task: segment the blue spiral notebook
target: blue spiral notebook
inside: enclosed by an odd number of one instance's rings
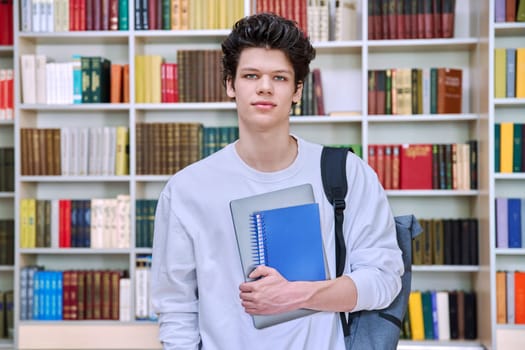
[[[266,258],[264,263],[275,268],[288,280],[326,280],[328,275],[321,234],[318,206],[315,202],[312,185],[306,184],[234,200],[229,202],[245,280],[249,280],[248,276],[253,269],[262,262],[261,259]],[[305,316],[310,315],[318,311],[306,309],[301,309],[290,312],[272,315],[253,315],[254,326],[259,329]],[[258,228],[254,220],[257,215],[264,215],[265,232],[259,239],[255,236]],[[275,227],[281,228],[276,232]],[[285,234],[276,234],[283,231]],[[262,243],[265,238],[267,243]]]

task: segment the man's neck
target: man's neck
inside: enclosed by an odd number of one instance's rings
[[[251,167],[262,172],[272,172],[282,170],[291,165],[296,159],[298,152],[298,148],[297,139],[287,134],[279,137],[258,134],[256,138],[252,136],[244,138],[240,136],[239,140],[236,144],[236,151],[243,161]]]

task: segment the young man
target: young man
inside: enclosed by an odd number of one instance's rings
[[[258,14],[240,20],[222,45],[225,84],[228,96],[237,102],[239,139],[218,152],[187,167],[173,176],[160,195],[156,214],[151,281],[151,299],[160,321],[160,339],[166,349],[218,349],[222,350],[289,349],[335,350],[345,348],[338,312],[380,308],[388,306],[400,290],[403,268],[400,251],[397,245],[394,220],[385,194],[373,170],[355,155],[349,154],[347,164],[349,186],[344,232],[347,249],[346,269],[343,276],[320,282],[288,282],[273,268],[259,266],[249,276],[257,281],[245,283],[229,207],[230,200],[307,183],[312,184],[316,200],[319,204],[323,239],[330,275],[335,276],[333,208],[324,195],[320,173],[320,158],[322,147],[289,133],[289,114],[291,106],[301,98],[303,83],[315,53],[309,41],[293,22],[271,14]],[[294,310],[299,308],[321,310],[315,314],[259,330],[253,327],[251,314],[271,314]]]

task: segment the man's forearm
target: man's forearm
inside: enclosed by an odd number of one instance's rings
[[[332,280],[313,282],[293,282],[290,284],[291,294],[302,295],[300,307],[314,310],[340,312],[348,312],[353,310],[357,301],[357,289],[352,279],[347,276],[342,276]]]

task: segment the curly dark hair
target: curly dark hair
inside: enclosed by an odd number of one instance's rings
[[[311,61],[315,58],[315,50],[306,35],[301,31],[296,22],[271,13],[261,13],[245,17],[236,22],[233,27],[231,32],[221,45],[223,54],[222,62],[223,68],[223,85],[230,79],[235,79],[240,56],[243,49],[253,47],[276,49],[281,50],[288,58],[293,66],[296,86],[305,79],[310,70],[309,65]]]

